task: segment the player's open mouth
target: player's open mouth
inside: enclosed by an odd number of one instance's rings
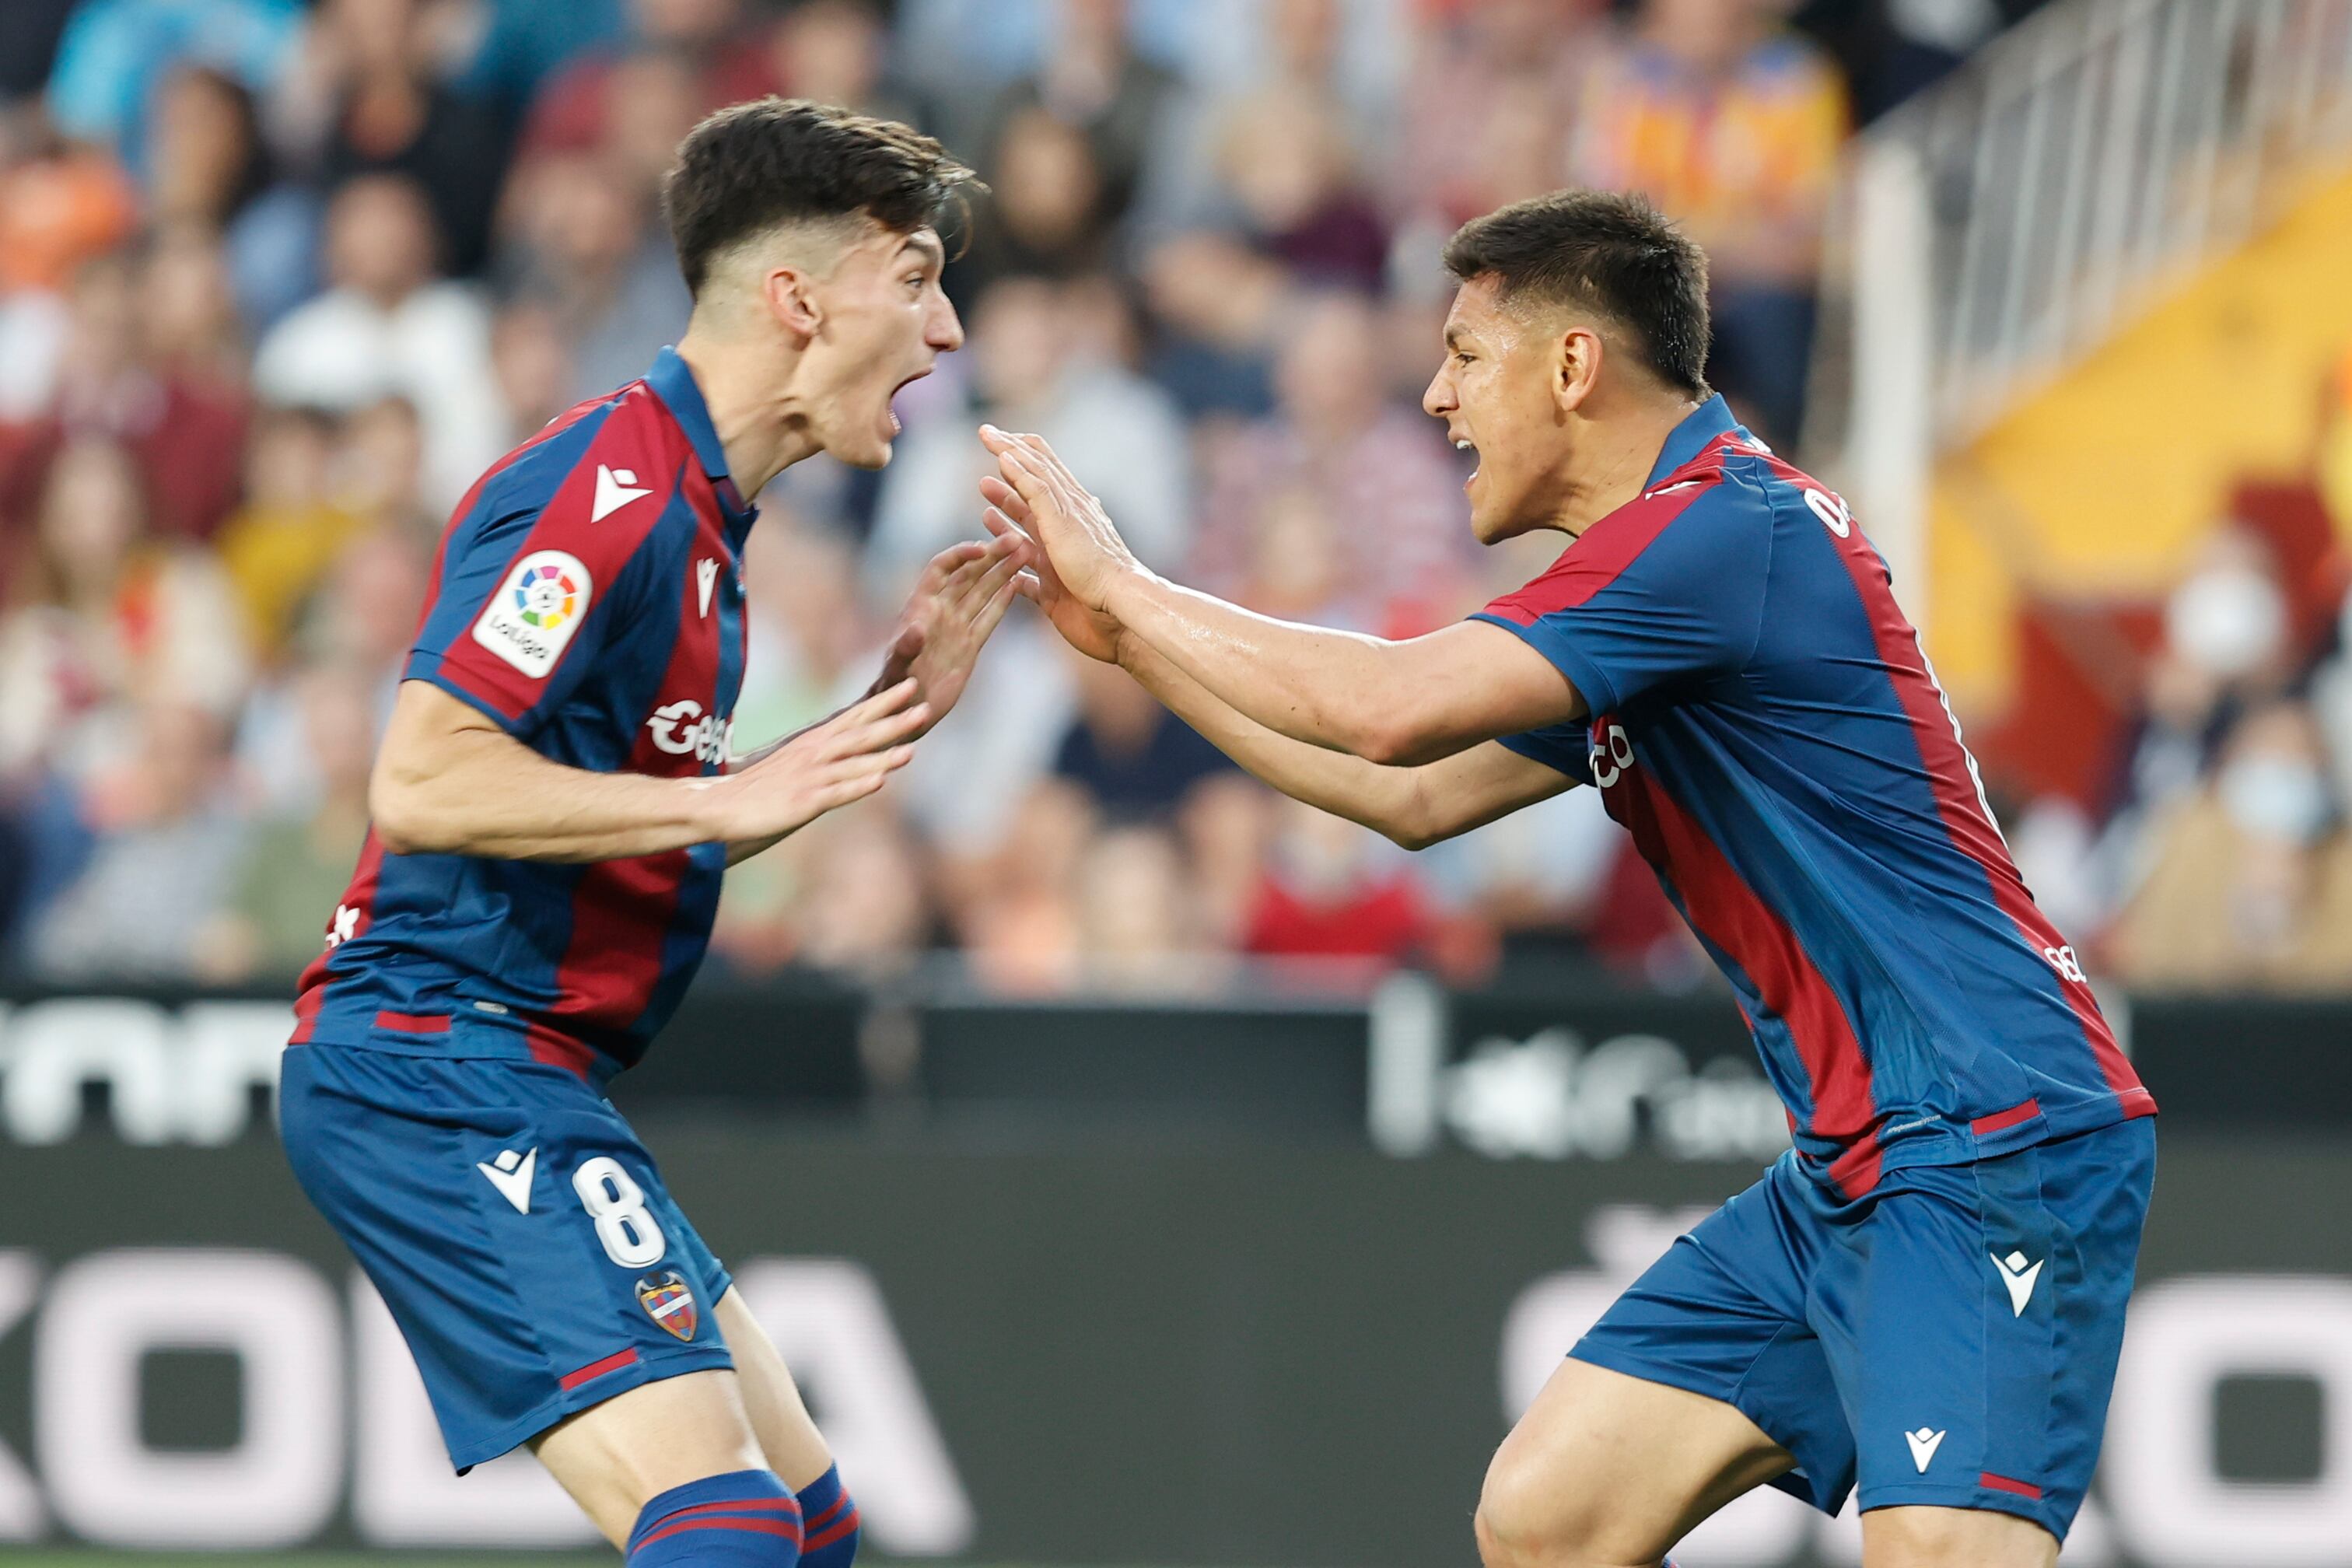
[[[1476,460],[1478,455],[1476,447],[1467,438],[1456,437],[1452,444],[1458,452],[1466,453],[1474,459],[1473,469],[1464,481],[1463,488],[1466,490],[1477,476],[1478,467]]]
[[[890,435],[893,438],[901,432],[903,426],[895,407],[895,399],[907,386],[930,374],[932,367],[928,366],[905,378],[893,388],[886,404],[886,415]]]

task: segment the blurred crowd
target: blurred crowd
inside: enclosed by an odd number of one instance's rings
[[[566,407],[634,378],[682,328],[688,302],[656,217],[657,182],[681,133],[711,107],[773,90],[852,105],[936,132],[990,180],[948,275],[970,344],[903,395],[897,460],[878,475],[809,461],[770,488],[748,553],[751,657],[737,723],[749,745],[808,723],[863,688],[920,561],[976,527],[977,420],[1044,432],[1098,490],[1148,563],[1265,612],[1396,635],[1443,625],[1539,570],[1557,541],[1479,552],[1464,527],[1460,461],[1418,407],[1448,292],[1436,253],[1460,220],[1568,183],[1645,190],[1709,247],[1715,268],[1713,379],[1768,439],[1801,430],[1822,228],[1843,138],[1956,61],[2034,0],[9,0],[0,10],[0,964],[45,979],[275,984],[315,954],[364,830],[366,773],[449,509],[481,468]],[[1197,983],[1247,955],[1477,973],[1508,953],[1589,952],[1660,984],[1694,984],[1706,965],[1589,790],[1417,856],[1260,790],[1116,670],[1077,660],[1023,610],[1003,630],[967,700],[892,788],[730,875],[714,962],[748,974],[801,963],[885,974],[945,952],[1006,991]],[[2352,686],[2334,630],[2292,626],[2274,563],[2231,533],[2180,593],[2112,800],[2025,812],[2027,858],[2103,967],[2191,984],[2312,984],[2352,974],[2352,849],[2339,828]],[[2212,940],[2224,902],[2242,944]]]

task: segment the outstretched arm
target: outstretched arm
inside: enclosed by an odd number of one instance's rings
[[[370,784],[370,810],[381,840],[394,853],[443,853],[560,862],[587,862],[653,854],[707,842],[740,843],[782,837],[827,811],[873,793],[912,754],[908,738],[929,718],[908,679],[799,734],[755,767],[717,778],[659,778],[630,773],[597,773],[552,762],[508,734],[475,707],[421,679],[403,682]]]
[[[1372,828],[1411,850],[1471,829],[1571,786],[1572,779],[1496,743],[1481,744],[1439,761],[1410,768],[1380,764],[1280,734],[1237,711],[1155,650],[1071,597],[1045,553],[1031,543],[1025,554],[1034,573],[1025,588],[1049,620],[1076,648],[1094,658],[1118,662],[1163,704],[1260,780],[1287,795]],[[982,479],[986,526],[997,538],[1028,540],[1022,527],[1031,517],[1023,499],[998,478]]]
[[[1136,563],[1101,508],[1040,439],[983,428],[983,439],[998,457],[1003,479],[1027,503],[1030,528],[1072,593],[1239,713],[1284,736],[1377,763],[1408,765],[1454,754],[1484,742],[1584,716],[1585,702],[1549,660],[1502,629],[1471,621],[1412,639],[1394,641],[1272,619],[1156,577]]]
[[[1227,704],[1148,645],[1130,638],[1122,647],[1120,663],[1156,698],[1252,774],[1286,795],[1370,827],[1408,849],[1419,849],[1488,823],[1572,786],[1571,778],[1492,741],[1415,766],[1387,765],[1290,738],[1258,723]]]

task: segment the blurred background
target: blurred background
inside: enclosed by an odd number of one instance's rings
[[[0,1544],[221,1550],[572,1546],[581,1527],[528,1467],[450,1481],[382,1310],[284,1178],[267,1110],[293,975],[316,952],[364,831],[366,774],[449,508],[479,469],[564,408],[636,376],[687,315],[656,196],[676,141],[712,107],[772,91],[845,103],[934,132],[991,181],[946,277],[971,341],[898,401],[907,429],[884,473],[805,462],[770,488],[749,552],[751,661],[738,725],[764,742],[861,690],[921,561],[976,528],[979,419],[1045,433],[1156,568],[1267,613],[1399,636],[1444,625],[1539,571],[1559,542],[1475,547],[1458,498],[1463,465],[1417,405],[1450,292],[1437,253],[1460,221],[1567,183],[1644,191],[1710,249],[1716,329],[1709,375],[1752,428],[1841,490],[1892,564],[2031,886],[2074,943],[2167,1112],[2168,1163],[2106,1471],[2068,1563],[2352,1564],[2352,1244],[2339,1205],[2352,1158],[2352,0],[0,0]],[[999,634],[965,702],[889,790],[730,875],[711,963],[669,1037],[615,1091],[803,1374],[884,1555],[1284,1566],[1465,1560],[1485,1455],[1575,1332],[1688,1216],[1747,1182],[1787,1139],[1730,999],[1590,790],[1417,855],[1262,791],[1118,672],[1076,659],[1023,610]],[[1764,1498],[1707,1526],[1685,1564],[1856,1563],[1855,1532]]]

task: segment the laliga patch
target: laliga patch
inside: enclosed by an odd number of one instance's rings
[[[530,552],[519,561],[473,626],[473,640],[530,678],[541,679],[551,671],[589,609],[593,584],[588,573],[579,559],[562,551],[544,550]]]
[[[635,1286],[638,1301],[655,1322],[681,1341],[691,1341],[698,1323],[698,1309],[689,1288],[676,1270],[666,1270],[640,1278]]]

